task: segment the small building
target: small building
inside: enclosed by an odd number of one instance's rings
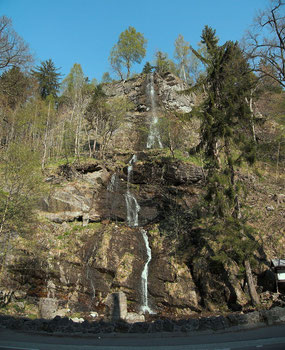
[[[278,287],[280,283],[284,283],[285,286],[285,259],[272,259],[271,262],[271,267],[275,273],[276,283],[277,293],[278,291]]]

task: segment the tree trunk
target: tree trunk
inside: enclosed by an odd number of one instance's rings
[[[8,245],[10,240],[10,233],[6,233],[8,234],[4,237],[4,246],[2,252],[3,257],[2,258],[2,265],[0,271],[0,282],[1,282],[3,271],[4,273],[4,268],[8,249]],[[7,198],[6,198],[4,211],[1,219],[0,232],[0,237],[4,236],[3,235],[4,226],[6,221],[6,217],[8,212],[8,208],[11,197],[11,191],[9,195]]]
[[[249,100],[246,98],[245,97],[246,102],[249,106],[251,115],[250,116],[250,122],[252,135],[254,143],[256,143],[256,137],[254,121],[254,117],[253,104],[253,100],[252,95]]]
[[[96,125],[95,132],[93,147],[93,154],[95,157],[97,144],[98,130],[98,125]]]
[[[281,141],[279,140],[278,144],[277,153],[276,168],[276,181],[277,181],[279,174],[279,163],[280,155]]]
[[[5,238],[3,250],[2,255],[2,263],[0,271],[0,283],[2,282],[2,278],[4,273],[5,268],[7,259],[7,255],[9,247],[10,240],[11,236],[11,233],[8,233]]]
[[[221,168],[221,161],[219,153],[218,142],[216,141],[214,141],[212,145],[212,149],[213,155],[217,162],[218,168]]]
[[[127,79],[129,79],[130,75],[130,61],[128,61],[126,62],[127,70]]]
[[[48,132],[49,124],[50,112],[50,108],[51,102],[49,101],[48,109],[48,113],[46,122],[46,126],[44,140],[43,139],[44,150],[42,159],[42,163],[41,165],[43,171],[44,169],[46,160],[47,150],[47,144]]]
[[[231,150],[229,141],[226,137],[225,142],[225,151],[227,158],[228,165],[230,172],[231,180],[231,184],[235,192],[234,199],[234,204],[235,202],[233,213],[232,212],[233,217],[237,219],[241,219],[242,215],[241,214],[241,207],[239,199],[239,195],[237,190],[236,187],[235,174],[235,170],[233,165],[231,161]]]
[[[260,302],[259,297],[256,290],[253,279],[251,268],[249,260],[245,260],[244,262],[246,275],[247,282],[248,284],[249,292],[251,299],[252,305],[255,306],[259,304]]]
[[[86,125],[84,125],[84,129],[87,136],[88,144],[89,151],[89,155],[90,159],[92,157],[92,153],[91,142],[89,133],[86,127]]]

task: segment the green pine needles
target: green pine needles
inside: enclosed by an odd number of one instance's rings
[[[252,281],[250,266],[250,261],[257,246],[252,228],[246,222],[246,217],[243,211],[242,194],[242,184],[239,178],[239,168],[242,162],[253,163],[255,159],[255,144],[250,131],[251,114],[248,102],[254,83],[249,66],[238,44],[230,41],[221,46],[218,45],[218,40],[213,29],[206,26],[202,33],[202,43],[206,45],[207,51],[204,57],[192,50],[204,64],[206,68],[206,74],[202,82],[204,89],[205,97],[198,109],[201,122],[200,137],[201,141],[198,149],[203,149],[207,174],[207,180],[206,191],[200,212],[201,216],[198,221],[201,231],[210,241],[215,242],[212,259],[222,264],[227,264],[231,261],[237,263],[246,274],[247,280]],[[259,302],[254,285],[249,282],[250,293],[254,304]]]

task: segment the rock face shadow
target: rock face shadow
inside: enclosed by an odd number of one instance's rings
[[[107,297],[106,304],[106,310],[105,315],[107,320],[110,321],[115,321],[122,320],[126,319],[127,315],[127,300],[126,295],[122,292],[116,292],[111,294]]]

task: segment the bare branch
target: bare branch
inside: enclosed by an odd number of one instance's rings
[[[265,74],[278,82],[281,86],[285,87],[285,13],[284,8],[285,2],[282,0],[271,0],[269,8],[262,12],[255,18],[254,25],[250,31],[246,35],[244,46],[247,54],[255,71]],[[272,69],[266,69],[266,65],[272,67]]]
[[[11,19],[7,18],[5,15],[0,18],[0,70],[3,70],[7,68],[11,68],[13,66],[25,66],[32,62],[32,57],[29,51],[29,47],[20,36],[16,33],[12,27],[12,23]]]

